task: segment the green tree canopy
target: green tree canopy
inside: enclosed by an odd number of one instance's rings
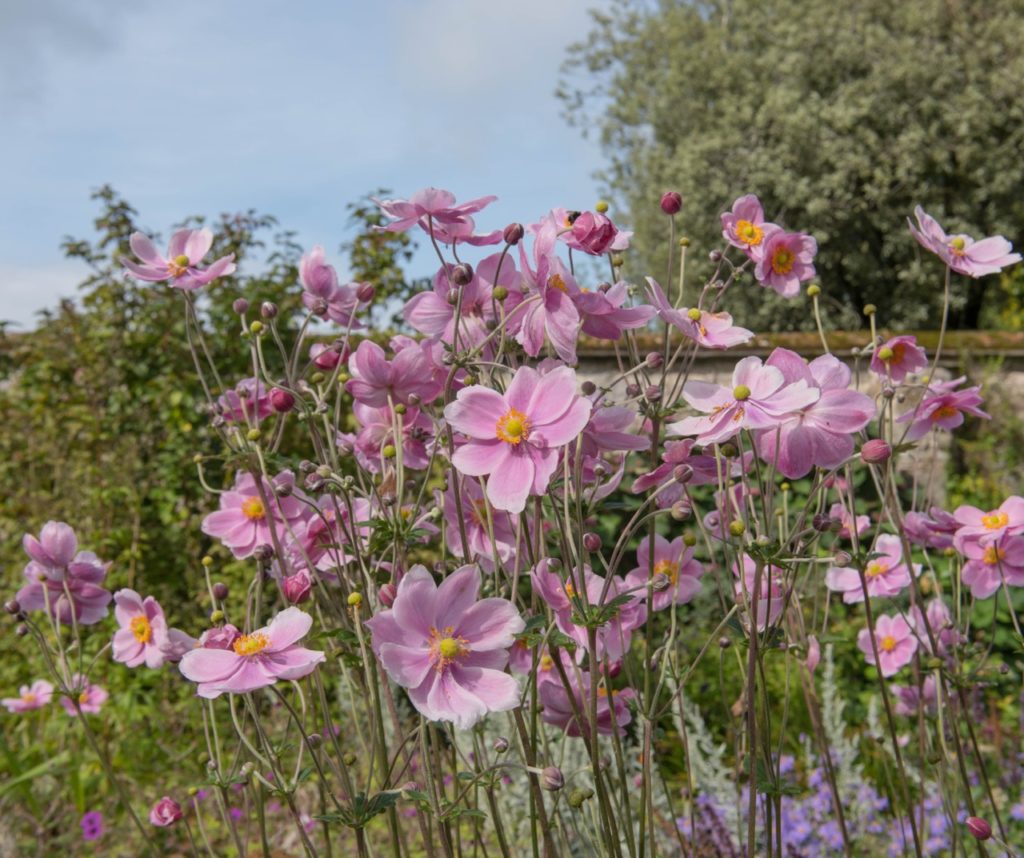
[[[950,230],[981,236],[1000,232],[1019,245],[1024,225],[1024,2],[1020,0],[845,0],[767,0],[755,3],[690,0],[617,0],[609,13],[595,13],[588,38],[571,48],[560,91],[569,121],[598,134],[611,164],[604,177],[612,194],[627,205],[639,237],[630,272],[665,271],[666,242],[654,239],[668,230],[656,201],[666,188],[683,193],[682,229],[693,241],[691,258],[706,268],[707,252],[721,243],[716,216],[742,193],[758,193],[771,220],[814,234],[819,242],[818,270],[833,325],[854,325],[865,302],[879,305],[881,323],[918,327],[936,324],[941,305],[941,268],[916,247],[903,224],[918,202]],[[984,305],[1002,297],[998,278],[956,284],[953,325],[977,327]],[[794,325],[793,305],[766,293],[755,301],[730,301],[730,308],[742,321],[762,328]]]

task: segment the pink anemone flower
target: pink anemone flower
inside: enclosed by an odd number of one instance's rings
[[[326,317],[337,324],[350,330],[362,328],[355,315],[363,305],[359,300],[357,292],[362,284],[353,283],[341,285],[334,267],[326,263],[324,248],[318,245],[300,259],[299,276],[304,290],[302,296],[303,304],[312,311],[322,300],[326,305]]]
[[[392,404],[412,404],[411,397],[416,396],[422,404],[429,404],[440,394],[440,386],[434,379],[434,369],[427,351],[418,344],[403,348],[396,353],[393,361],[388,361],[381,346],[370,340],[363,340],[349,359],[349,368],[352,378],[346,383],[346,388],[356,400],[366,405],[379,408]]]
[[[973,596],[978,599],[986,599],[1000,589],[1004,580],[1010,586],[1024,586],[1024,536],[1005,536],[986,546],[974,541],[968,542],[963,546],[963,552],[967,560],[961,572],[961,579],[970,589]]]
[[[582,290],[573,297],[574,302],[581,317],[581,332],[589,336],[614,342],[620,339],[624,331],[644,327],[656,313],[656,309],[649,305],[625,306],[628,295],[628,284],[620,281],[606,288],[603,286],[596,291]]]
[[[763,255],[766,233],[777,227],[765,220],[763,208],[757,196],[749,194],[734,200],[731,211],[721,214],[722,236],[731,245],[740,249],[750,258],[756,261]]]
[[[923,437],[932,429],[950,431],[962,425],[967,414],[984,419],[991,419],[990,415],[978,407],[983,401],[980,391],[980,385],[957,391],[954,388],[964,381],[965,376],[948,382],[941,382],[930,386],[919,405],[901,415],[895,422],[911,424],[906,433],[905,440],[914,441]]]
[[[895,383],[900,383],[910,374],[919,372],[927,367],[928,362],[925,350],[917,344],[916,337],[911,335],[902,335],[892,338],[874,349],[870,363],[870,370],[884,379],[890,379]]]
[[[253,475],[240,471],[237,475],[234,487],[220,495],[220,509],[205,517],[201,526],[203,533],[218,539],[239,559],[250,557],[259,545],[274,546],[274,536],[284,539],[289,528],[301,526],[309,516],[307,508],[296,494],[294,475],[289,471],[281,472],[271,482],[262,477],[259,489]],[[278,488],[286,488],[285,497],[276,493]]]
[[[443,507],[446,526],[446,542],[452,553],[468,562],[478,562],[484,569],[493,569],[495,554],[502,564],[513,558],[517,540],[512,516],[506,511],[491,509],[489,517],[483,488],[478,480],[471,478],[460,480],[450,477],[448,487],[443,495],[439,495],[439,503]],[[461,483],[461,516],[455,493]],[[467,545],[463,545],[462,532],[465,532]]]
[[[562,366],[542,375],[532,368],[524,366],[519,368],[504,395],[479,384],[460,390],[456,400],[445,407],[444,416],[454,429],[470,439],[456,449],[451,463],[459,472],[469,476],[489,476],[486,495],[494,507],[516,513],[523,511],[527,496],[544,494],[559,461],[559,451],[582,432],[591,415],[591,402],[577,393],[576,374],[571,368]]]
[[[587,713],[593,679],[590,671],[579,671],[570,664],[565,671],[570,685],[572,698],[557,673],[550,681],[538,682],[538,697],[542,707],[541,718],[544,722],[560,728],[570,737],[579,737],[583,731],[575,712]],[[632,689],[609,689],[603,677],[599,675],[597,693],[597,732],[602,735],[610,735],[616,731],[620,737],[625,735],[625,727],[632,721],[628,703],[637,697]]]
[[[702,564],[694,558],[694,548],[685,546],[682,535],[671,542],[659,534],[654,534],[653,567],[650,536],[643,538],[636,549],[637,567],[628,573],[625,579],[628,588],[640,588],[635,594],[648,600],[652,610],[660,610],[676,605],[689,603],[701,590],[700,578],[705,572]],[[667,586],[661,589],[648,587],[659,576],[665,576]]]
[[[818,398],[780,423],[779,428],[760,431],[756,435],[756,446],[761,459],[767,463],[774,463],[778,471],[790,479],[800,478],[808,474],[813,467],[836,468],[854,453],[853,434],[863,429],[875,415],[874,401],[867,395],[848,389],[852,375],[849,367],[831,355],[820,356],[809,364],[801,357],[788,349],[776,348],[764,365],[777,368],[782,374],[787,385],[803,382],[806,387],[820,391]]]
[[[415,708],[429,720],[453,722],[458,729],[469,729],[489,712],[508,711],[519,705],[520,693],[516,679],[504,672],[515,637],[526,625],[513,603],[501,598],[479,599],[481,578],[478,566],[462,566],[438,585],[423,566],[415,566],[402,578],[392,607],[366,621],[372,633],[372,648],[391,679],[406,690]]]
[[[31,534],[24,534],[22,542],[23,548],[32,560],[48,570],[59,570],[69,565],[77,552],[77,537],[74,531],[68,524],[51,520],[44,525],[38,538]]]
[[[813,260],[817,252],[817,244],[814,238],[802,233],[789,233],[777,228],[766,234],[763,253],[756,261],[755,277],[762,286],[769,287],[784,297],[794,297],[799,294],[800,284],[813,278],[816,273]]]
[[[647,280],[653,303],[662,321],[674,327],[687,337],[705,348],[714,349],[727,349],[747,342],[754,337],[753,332],[733,324],[732,316],[724,312],[713,313],[697,308],[674,308],[658,283],[649,276]]]
[[[913,236],[922,247],[936,255],[953,271],[975,278],[996,273],[1009,266],[1021,261],[1021,254],[1012,252],[1012,244],[1002,236],[991,236],[978,241],[964,234],[948,235],[939,224],[918,205],[914,211],[917,227],[908,219],[908,225]]]
[[[804,378],[788,384],[782,370],[770,365],[763,365],[759,358],[752,356],[740,360],[733,371],[731,388],[700,381],[689,381],[683,387],[683,398],[698,411],[704,412],[706,416],[688,417],[668,425],[668,431],[675,435],[696,435],[699,444],[722,443],[739,433],[741,429],[768,429],[773,430],[798,412],[817,402],[821,394],[820,389],[809,385]]]
[[[220,414],[226,421],[243,423],[249,420],[261,420],[271,415],[273,411],[270,396],[271,390],[255,377],[249,377],[238,382],[234,389],[227,391],[216,399]]]
[[[0,699],[0,704],[13,714],[19,714],[38,709],[48,705],[52,698],[54,689],[52,684],[44,680],[37,680],[30,686],[21,686],[19,690],[19,697]]]
[[[137,279],[149,282],[169,281],[172,287],[188,290],[195,290],[235,271],[234,254],[227,255],[217,260],[204,270],[197,267],[209,251],[213,242],[213,234],[208,228],[198,230],[184,229],[175,232],[170,241],[166,257],[162,256],[157,250],[151,239],[140,232],[133,233],[130,238],[130,247],[143,264],[139,264],[129,259],[121,259],[122,265]]]
[[[71,698],[62,695],[60,702],[70,717],[77,717],[79,708],[83,714],[93,714],[98,713],[110,695],[103,687],[90,683],[84,675],[78,674],[71,679],[70,688],[76,695],[78,704],[78,710]]]
[[[836,533],[838,537],[845,539],[852,539],[853,530],[859,537],[868,531],[870,524],[870,517],[866,515],[851,516],[849,510],[842,503],[834,503],[830,508],[829,517],[840,522],[841,526]]]
[[[152,596],[142,599],[135,590],[123,589],[114,594],[115,616],[121,628],[113,636],[112,648],[114,661],[123,662],[127,667],[136,667],[144,663],[150,668],[160,668],[165,661],[176,661],[195,644],[195,640],[180,630],[168,628],[162,608]]]
[[[361,428],[356,436],[354,450],[360,465],[370,473],[380,473],[383,468],[382,450],[388,446],[397,447],[395,428],[396,424],[401,438],[403,468],[421,470],[428,467],[434,436],[434,424],[427,414],[416,408],[409,408],[401,415],[386,407],[373,407],[357,401],[353,406],[353,413]]]
[[[878,651],[878,660],[876,664],[871,631],[867,628],[861,629],[858,635],[857,643],[868,664],[876,665],[884,677],[891,677],[910,662],[918,647],[918,641],[910,624],[902,615],[893,616],[883,615],[877,618],[875,622],[874,636]]]
[[[290,607],[277,614],[266,627],[234,637],[227,646],[212,647],[205,645],[187,652],[180,662],[179,669],[186,678],[197,683],[197,695],[206,698],[215,698],[224,693],[245,693],[274,684],[280,679],[293,680],[308,676],[325,658],[325,653],[298,646],[297,642],[309,632],[313,617],[294,607]]]
[[[760,573],[760,585],[759,592],[755,594],[755,587],[758,582],[757,566],[755,561],[745,553],[742,558],[742,578],[738,566],[734,566],[733,570],[736,580],[734,586],[735,599],[743,612],[746,626],[749,632],[749,615],[753,613],[757,630],[762,633],[768,626],[774,626],[781,616],[786,603],[784,586],[785,570],[774,565],[763,568]]]
[[[871,597],[891,597],[897,595],[911,583],[911,571],[903,558],[901,538],[890,534],[879,535],[873,550],[878,555],[869,561],[864,571],[864,575],[867,586],[867,595]],[[843,602],[850,604],[864,602],[864,589],[857,569],[849,567],[833,567],[826,572],[826,585],[831,591],[843,593]],[[914,575],[920,574],[920,564],[913,564]]]
[[[927,514],[918,512],[908,512],[904,519],[904,530],[910,542],[918,546],[940,550],[953,547],[954,541],[954,535],[961,525],[952,514],[933,505]]]
[[[403,232],[417,225],[429,234],[432,224],[444,227],[455,227],[454,233],[457,237],[462,231],[458,227],[472,226],[472,220],[468,216],[481,210],[498,198],[492,195],[479,198],[456,205],[454,194],[446,190],[434,188],[426,188],[412,194],[408,200],[373,200],[392,221],[378,229],[393,232]]]
[[[684,495],[683,483],[676,481],[676,468],[686,466],[691,473],[685,485],[696,486],[719,483],[719,462],[712,456],[693,451],[697,441],[689,438],[681,441],[666,441],[661,455],[662,463],[654,470],[637,477],[630,490],[635,494],[654,488],[660,489],[655,502],[659,508],[668,508]],[[724,481],[731,477],[739,477],[748,469],[752,461],[752,454],[748,452],[744,457],[721,462],[721,476]]]
[[[986,513],[974,506],[964,505],[957,508],[953,514],[960,527],[954,535],[954,545],[960,553],[964,553],[965,545],[975,541],[984,547],[993,544],[1005,535],[1015,535],[1024,533],[1024,498],[1012,495],[996,509]]]

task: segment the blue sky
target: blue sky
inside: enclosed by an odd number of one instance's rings
[[[63,259],[58,246],[63,235],[89,236],[94,211],[90,190],[109,182],[138,209],[143,226],[162,232],[188,214],[254,209],[275,215],[308,246],[322,242],[332,253],[345,234],[345,203],[383,185],[402,197],[427,184],[452,189],[461,200],[493,192],[500,199],[476,219],[482,229],[533,218],[555,205],[588,206],[597,198],[600,152],[561,119],[554,91],[567,44],[586,35],[589,10],[607,0],[517,0],[513,3],[440,0],[356,2],[241,0],[158,2],[151,0],[0,0],[0,100],[5,126],[0,139],[0,315],[31,328],[36,311],[74,293],[84,267]]]

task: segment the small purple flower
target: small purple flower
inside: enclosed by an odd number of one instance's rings
[[[82,830],[83,839],[87,841],[94,841],[99,839],[104,834],[104,823],[101,811],[89,811],[83,815],[80,821],[80,825]]]

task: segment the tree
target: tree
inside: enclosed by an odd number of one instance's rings
[[[882,324],[915,327],[937,324],[941,301],[941,271],[911,240],[903,224],[917,202],[949,228],[978,236],[999,233],[1019,241],[1024,223],[1024,102],[1019,93],[1024,74],[1024,2],[1020,0],[921,0],[897,4],[882,0],[765,0],[757,3],[617,0],[609,13],[593,13],[594,25],[586,40],[571,47],[559,92],[569,121],[598,136],[611,161],[604,178],[612,195],[626,203],[639,236],[665,235],[667,227],[656,202],[664,189],[683,193],[682,229],[693,241],[690,258],[706,269],[707,252],[720,245],[716,216],[742,193],[758,193],[769,216],[790,228],[811,231],[819,241],[818,272],[834,325],[857,325],[864,303],[878,304]],[[976,327],[985,302],[1000,297],[997,278],[956,284],[953,326]],[[760,327],[793,327],[793,304],[761,292],[756,301],[731,303],[741,321]],[[665,271],[665,242],[639,240],[630,271]]]

